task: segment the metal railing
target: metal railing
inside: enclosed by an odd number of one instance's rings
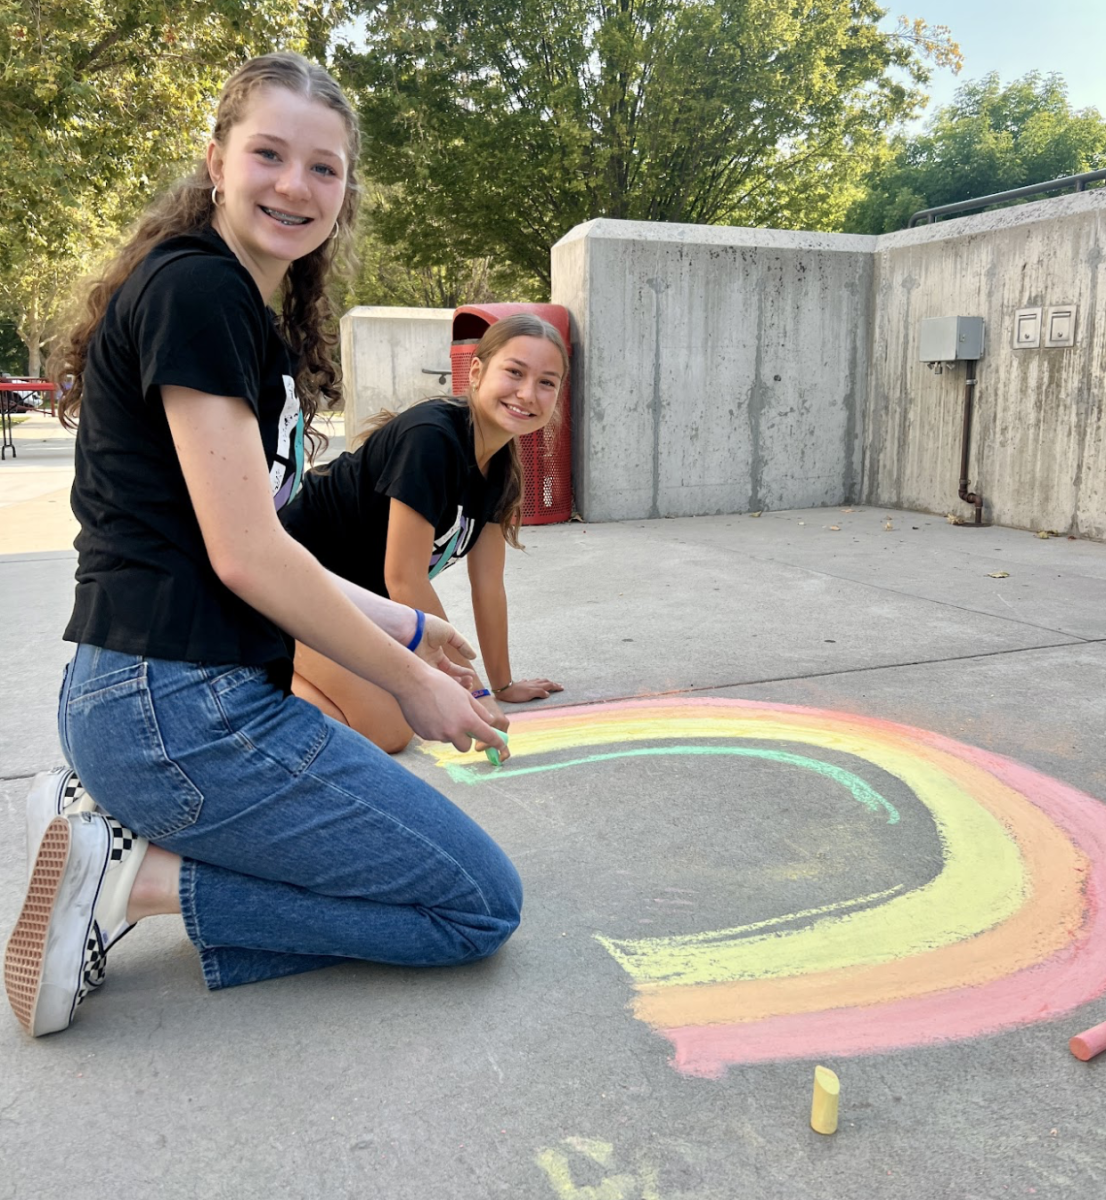
[[[1088,183],[1106,180],[1106,169],[1059,178],[1046,182],[1013,189],[978,198],[921,210],[911,216],[906,228],[912,228],[919,224],[931,224],[941,216],[963,213],[1004,203],[1011,200],[1038,195],[1052,191],[1064,190],[1083,191]]]

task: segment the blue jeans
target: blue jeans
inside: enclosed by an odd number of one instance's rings
[[[200,954],[206,984],[215,989],[312,970],[349,958],[410,966],[454,964],[494,954],[519,924],[522,895],[520,878],[503,851],[462,811],[361,736],[269,683],[264,668],[165,661],[81,645],[66,670],[59,705],[59,728],[64,756],[102,808],[153,843],[182,857],[180,903],[187,932]]]

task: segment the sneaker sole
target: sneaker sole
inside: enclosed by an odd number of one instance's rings
[[[54,921],[70,857],[72,833],[68,817],[56,817],[50,823],[41,841],[29,881],[26,899],[6,947],[4,961],[4,982],[9,1002],[18,1020],[29,1035],[35,1037],[65,1029],[71,1021],[78,999],[83,968],[83,952],[92,918],[92,903],[85,921],[70,922],[70,929],[57,928]],[[48,949],[57,949],[74,963],[72,986],[43,982]],[[103,868],[90,859],[81,872],[84,877],[97,870],[102,877]],[[73,879],[67,892],[83,880]]]
[[[56,817],[79,811],[95,811],[96,807],[86,791],[78,802],[70,793],[71,782],[76,778],[68,768],[59,768],[35,776],[28,796],[26,808],[27,863],[28,879],[33,868],[39,845],[50,821]]]

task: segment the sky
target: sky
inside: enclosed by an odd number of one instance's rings
[[[958,77],[947,70],[935,70],[929,88],[932,100],[923,117],[928,117],[935,107],[950,102],[958,85],[998,71],[1003,86],[1035,69],[1044,73],[1059,72],[1067,82],[1069,101],[1075,109],[1094,107],[1106,117],[1106,0],[900,0],[897,4],[884,0],[891,25],[900,13],[936,25],[948,25],[953,40],[959,43],[965,60]]]

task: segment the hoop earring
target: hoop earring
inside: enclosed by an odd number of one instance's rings
[[[339,226],[337,222],[336,222],[331,232],[328,236],[328,240],[333,240],[337,238],[339,234]]]
[[[215,208],[219,207],[217,198],[218,192],[218,185],[214,184],[211,190],[211,202],[213,207]]]

